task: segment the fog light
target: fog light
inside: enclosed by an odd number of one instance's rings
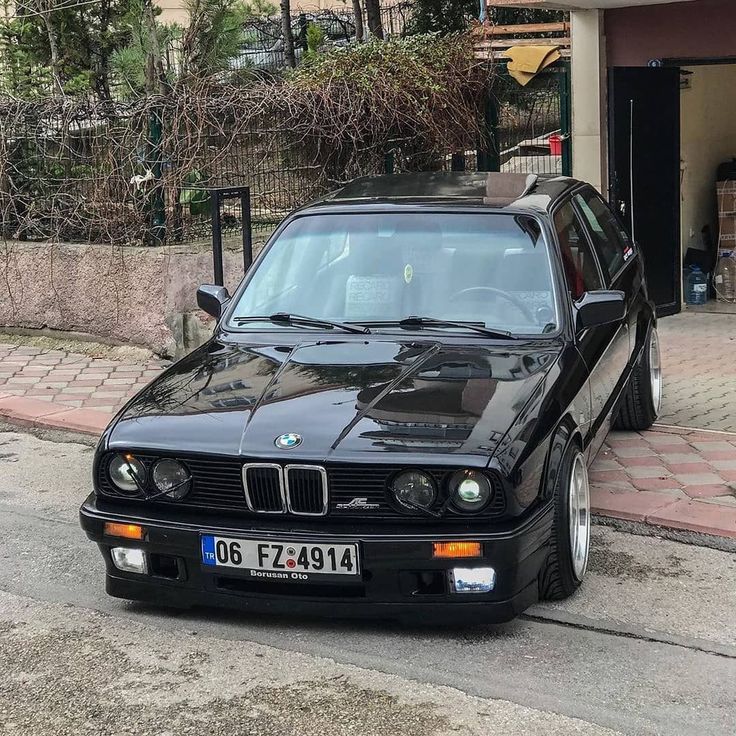
[[[148,570],[146,558],[144,551],[139,548],[115,547],[111,549],[111,557],[116,568],[122,571],[140,574],[147,574]]]
[[[457,593],[487,593],[492,591],[495,586],[496,577],[495,570],[489,567],[482,568],[453,568],[451,572],[451,581],[452,589]]]

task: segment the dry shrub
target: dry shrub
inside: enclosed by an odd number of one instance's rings
[[[417,170],[441,167],[449,153],[475,148],[480,140],[480,113],[489,81],[489,70],[474,59],[469,39],[463,35],[445,37],[425,36],[356,45],[318,55],[284,78],[255,82],[246,87],[222,83],[216,78],[186,80],[164,96],[112,104],[75,97],[31,102],[0,98],[0,211],[3,238],[68,240],[110,243],[174,242],[189,239],[206,225],[207,195],[198,190],[215,185],[250,185],[256,222],[275,223],[289,210],[355,176],[382,172],[385,155],[393,153],[398,169]]]

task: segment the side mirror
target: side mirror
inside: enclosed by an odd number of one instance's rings
[[[578,333],[585,329],[621,321],[625,318],[626,311],[625,296],[624,292],[618,291],[598,290],[584,293],[575,304],[576,314],[576,321],[575,328]]]
[[[219,319],[230,299],[230,295],[228,291],[224,286],[212,285],[201,285],[197,291],[197,304],[203,311],[217,319]]]

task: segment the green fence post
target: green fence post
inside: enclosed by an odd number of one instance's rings
[[[559,97],[560,111],[560,122],[562,145],[562,174],[566,176],[572,176],[572,165],[571,110],[570,77],[570,67],[569,63],[564,63],[558,72]]]
[[[456,172],[464,172],[466,169],[465,153],[452,153],[451,156],[451,171]]]
[[[166,224],[164,194],[161,181],[162,177],[162,154],[161,145],[163,129],[161,116],[159,110],[154,110],[151,114],[149,120],[149,161],[154,178],[150,201],[150,217],[151,225],[149,236],[152,245],[160,245],[164,243],[166,236]]]
[[[500,155],[498,130],[499,118],[498,103],[493,91],[489,89],[483,111],[483,137],[482,148],[477,151],[477,167],[479,171],[500,171]]]

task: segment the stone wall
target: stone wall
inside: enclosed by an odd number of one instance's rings
[[[0,327],[21,328],[45,328],[77,332],[123,344],[134,344],[149,348],[162,355],[177,356],[195,347],[211,329],[210,320],[196,307],[196,291],[198,284],[212,282],[212,257],[210,246],[118,247],[99,245],[32,243],[12,241],[0,244]],[[232,290],[242,276],[242,252],[226,250],[225,259],[226,285]]]

